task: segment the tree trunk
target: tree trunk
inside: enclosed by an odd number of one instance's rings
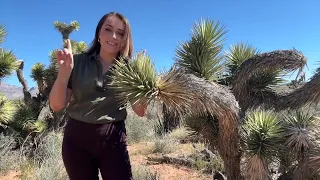
[[[166,133],[170,132],[175,129],[179,127],[180,127],[180,121],[179,117],[178,117],[173,113],[172,113],[167,109],[165,104],[164,103],[162,107],[163,111],[163,116],[164,132]]]
[[[202,114],[206,112],[210,114],[218,119],[218,138],[210,134],[210,132],[199,132],[205,135],[207,135],[206,139],[208,139],[211,145],[215,146],[224,162],[225,171],[228,179],[233,180],[242,180],[240,168],[241,153],[240,152],[240,144],[239,129],[240,121],[242,114],[240,109],[238,103],[228,87],[222,86],[216,83],[209,82],[205,80],[190,74],[187,74],[188,78],[190,79],[186,85],[196,96],[198,100],[194,104],[194,113],[198,112]],[[213,128],[207,127],[208,130]],[[208,126],[211,126],[208,122]]]
[[[239,132],[237,119],[233,118],[232,119],[232,114],[225,113],[224,117],[219,117],[219,125],[218,140],[218,144],[216,147],[220,155],[224,162],[224,165],[226,173],[227,179],[237,180],[241,180],[243,179],[241,175],[240,164],[241,158],[240,145],[240,141]]]

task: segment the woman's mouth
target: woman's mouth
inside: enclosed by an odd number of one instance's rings
[[[114,46],[118,45],[117,44],[112,42],[107,41],[107,44]]]

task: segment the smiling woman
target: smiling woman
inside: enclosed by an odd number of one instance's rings
[[[119,57],[132,58],[133,47],[132,42],[131,29],[128,20],[122,15],[118,13],[112,12],[103,16],[97,25],[94,39],[92,45],[86,53],[73,55],[70,41],[68,41],[68,48],[62,50],[57,53],[57,59],[59,63],[59,73],[50,94],[50,106],[54,111],[58,111],[69,104],[68,109],[68,113],[70,117],[65,129],[62,152],[63,158],[67,172],[71,180],[90,179],[98,179],[98,170],[99,168],[103,179],[132,179],[131,167],[126,145],[126,137],[125,120],[127,116],[126,108],[122,108],[116,97],[113,89],[107,86],[110,81],[110,69]],[[147,106],[137,103],[131,106],[138,116],[144,116],[146,111]],[[73,95],[73,99],[71,101],[71,95]]]

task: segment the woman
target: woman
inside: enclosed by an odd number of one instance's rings
[[[131,167],[125,140],[126,136],[125,121],[127,114],[126,109],[120,107],[113,91],[106,86],[108,80],[109,68],[117,57],[132,57],[133,50],[131,30],[129,23],[125,17],[118,13],[112,12],[103,16],[100,20],[96,28],[95,37],[89,50],[85,53],[73,55],[69,39],[67,48],[57,52],[57,59],[59,63],[59,70],[57,78],[54,84],[49,97],[50,105],[53,111],[59,111],[68,104],[68,113],[70,117],[65,128],[62,150],[63,159],[68,175],[71,180],[98,180],[98,168],[103,178],[103,179],[118,180],[123,180],[132,179]],[[135,113],[141,117],[145,115],[147,106],[138,103],[132,106]],[[71,94],[75,97],[71,100]]]

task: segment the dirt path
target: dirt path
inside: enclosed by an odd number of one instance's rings
[[[20,180],[19,175],[20,175],[19,172],[14,171],[10,171],[4,176],[0,177],[1,180]]]
[[[141,165],[145,166],[149,168],[153,171],[159,173],[160,175],[161,180],[211,180],[213,176],[209,175],[205,175],[200,173],[200,172],[193,169],[182,166],[170,164],[166,164],[156,163],[148,160],[148,157],[161,157],[161,154],[149,154],[147,153],[149,149],[147,143],[138,143],[140,144],[136,144],[128,146],[128,149],[130,153],[130,156],[131,162],[133,166],[137,165]],[[185,154],[191,153],[191,145],[185,144],[187,145],[180,145],[179,149],[175,152],[170,154],[170,155]]]
[[[154,172],[157,172],[160,176],[160,180],[211,180],[213,176],[201,174],[200,172],[193,169],[182,166],[170,164],[165,164],[152,161],[148,160],[148,157],[161,157],[161,154],[154,153],[150,153],[150,147],[148,143],[137,143],[139,144],[129,145],[128,148],[132,165],[135,166],[141,165],[149,169]],[[191,145],[185,144],[187,145],[180,145],[175,152],[169,155],[175,155],[182,154],[187,155],[188,153],[192,153]],[[0,176],[0,180],[20,180],[19,176],[19,172],[15,171],[10,171],[4,176]]]

